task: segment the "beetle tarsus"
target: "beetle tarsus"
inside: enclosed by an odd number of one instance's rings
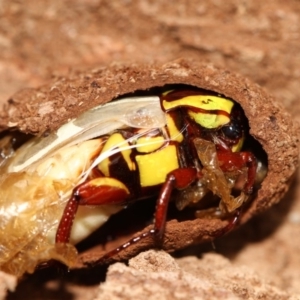
[[[236,209],[234,213],[230,219],[228,220],[228,224],[223,228],[214,232],[212,235],[213,238],[215,238],[223,236],[231,231],[237,226],[240,219],[241,213],[241,209]]]

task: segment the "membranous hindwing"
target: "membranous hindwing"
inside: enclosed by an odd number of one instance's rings
[[[52,259],[59,260],[70,266],[76,261],[76,249],[74,245],[89,235],[112,216],[130,204],[153,197],[157,199],[155,217],[154,232],[160,239],[163,234],[169,202],[176,198],[176,207],[181,211],[189,207],[196,207],[196,216],[201,217],[209,215],[226,217],[233,214],[247,202],[255,185],[257,162],[255,155],[250,151],[242,150],[249,135],[247,121],[242,109],[236,102],[221,95],[207,91],[190,87],[167,90],[149,96],[125,97],[94,108],[67,123],[46,137],[38,137],[31,139],[15,151],[10,151],[1,167],[0,188],[0,206],[1,222],[0,237],[3,250],[0,255],[0,269],[19,275],[25,272],[32,272],[38,263]]]

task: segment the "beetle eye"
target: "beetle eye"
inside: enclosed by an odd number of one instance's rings
[[[242,128],[239,122],[233,121],[232,120],[229,124],[224,126],[220,129],[222,133],[223,133],[225,137],[230,139],[232,140],[236,140],[241,138],[242,136]]]

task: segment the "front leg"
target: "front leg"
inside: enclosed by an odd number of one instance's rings
[[[56,243],[68,243],[70,238],[73,222],[79,205],[98,205],[123,204],[130,195],[129,191],[125,185],[121,182],[113,178],[107,177],[99,177],[85,182],[76,187],[75,187],[69,200],[66,205],[56,233]]]
[[[176,188],[177,189],[183,189],[187,187],[196,180],[197,176],[197,172],[195,168],[182,168],[171,171],[168,175],[165,182],[162,186],[159,196],[157,200],[155,215],[154,228],[156,241],[159,245],[162,241],[165,229],[167,211],[168,209],[168,205],[170,201],[172,191]]]
[[[198,138],[194,138],[194,144],[199,158],[203,167],[202,171],[203,175],[203,179],[202,180],[204,184],[210,191],[221,199],[220,206],[222,213],[231,213],[241,206],[247,199],[248,195],[252,193],[255,180],[257,165],[256,157],[250,152],[232,152],[230,148],[218,147],[218,150],[213,142]],[[245,171],[247,172],[246,176],[247,176],[245,184],[241,189],[241,194],[237,197],[232,196],[232,179],[235,183],[238,179]]]
[[[171,171],[168,175],[165,182],[162,186],[157,201],[155,215],[154,225],[154,229],[151,229],[137,236],[132,238],[128,241],[120,246],[108,252],[102,257],[92,264],[95,265],[102,262],[115,256],[122,251],[146,238],[150,236],[154,236],[155,241],[158,247],[162,243],[164,232],[165,231],[166,217],[172,191],[176,188],[179,189],[183,189],[187,187],[197,179],[198,175],[196,169],[192,168],[182,168]]]
[[[254,186],[256,175],[257,165],[257,161],[254,155],[250,152],[244,151],[246,152],[244,152],[219,151],[217,154],[219,162],[221,169],[225,172],[237,171],[247,166],[247,179],[245,183],[242,191],[248,195],[252,194]]]

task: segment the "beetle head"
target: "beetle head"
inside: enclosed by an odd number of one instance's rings
[[[205,91],[197,90],[172,90],[164,93],[162,97],[162,107],[164,111],[169,111],[175,109],[181,108],[185,109],[187,114],[191,120],[201,127],[201,136],[214,142],[224,148],[229,148],[234,152],[240,151],[243,145],[244,141],[245,130],[247,126],[247,120],[241,107],[232,100],[216,94]]]

